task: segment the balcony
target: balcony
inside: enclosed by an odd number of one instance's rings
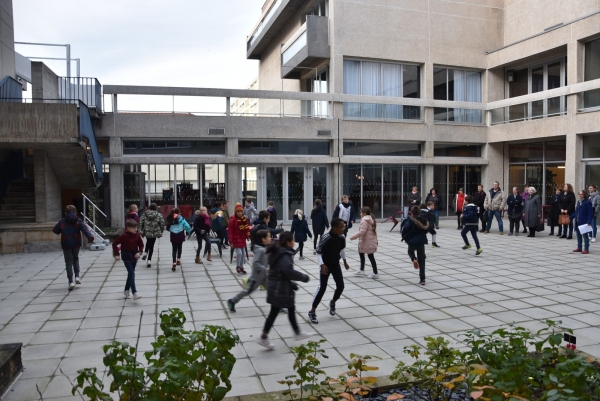
[[[95,116],[102,113],[102,86],[96,78],[78,77],[58,77],[58,90],[59,98],[64,100],[65,103],[70,103],[79,104],[80,101],[88,107],[93,116]]]
[[[281,74],[282,78],[291,79],[299,79],[303,70],[313,68],[320,64],[322,61],[330,58],[330,52],[328,36],[328,18],[321,16],[314,16],[308,15],[306,21],[302,26],[281,48]]]
[[[274,0],[272,5],[254,30],[251,36],[248,37],[247,44],[247,59],[261,59],[261,54],[294,14],[298,12],[298,9],[306,0]]]

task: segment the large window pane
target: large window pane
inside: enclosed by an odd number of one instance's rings
[[[562,189],[564,185],[565,181],[565,170],[564,165],[546,165],[546,183],[544,204],[551,204],[553,197],[555,193],[556,189]]]
[[[361,180],[362,182],[361,168],[361,164],[348,164],[343,166],[343,176],[342,193],[349,196],[354,205],[357,209],[362,207],[361,192]],[[338,199],[333,201],[332,209],[328,212],[332,213],[335,206],[341,201]]]
[[[510,145],[509,150],[509,160],[511,163],[520,162],[534,162],[543,160],[543,143],[538,143],[524,144],[514,145]]]
[[[389,142],[356,142],[344,141],[343,148],[343,152],[344,156],[360,156],[364,155],[377,156],[421,156],[421,145],[417,143]]]
[[[459,144],[445,144],[435,143],[434,146],[434,157],[481,157],[481,145]]]
[[[447,90],[447,70],[440,68],[434,68],[433,78],[434,90],[434,100],[448,100],[447,95],[448,97]]]
[[[600,158],[600,134],[596,134],[583,137],[583,158]]]
[[[330,142],[328,141],[317,142],[301,141],[239,141],[238,143],[240,155],[266,155],[270,154],[287,155],[319,155],[326,156],[330,155]]]
[[[225,155],[225,141],[205,141],[189,140],[185,141],[171,140],[123,140],[123,154],[130,155],[169,155],[173,154],[182,155],[208,154]]]
[[[477,187],[481,184],[482,174],[482,170],[481,166],[466,166],[466,174],[465,193],[469,195],[474,195],[477,191]]]
[[[403,165],[403,205],[409,205],[408,199],[408,195],[412,190],[414,186],[421,188],[421,165]]]
[[[373,211],[375,216],[381,216],[382,194],[382,165],[376,164],[378,165],[363,165],[363,171],[364,175],[363,184],[363,206],[367,206]]]
[[[401,185],[402,179],[402,166],[394,165],[388,165],[384,167],[383,209],[383,217],[391,216],[395,212],[397,208],[402,206],[402,201],[401,197],[402,191]]]
[[[600,38],[585,44],[585,55],[584,80],[587,81],[596,79],[600,78]]]
[[[401,72],[401,65],[396,64],[382,63],[383,85],[383,96],[390,97],[402,97]],[[401,105],[384,105],[384,118],[397,119],[401,118]]]
[[[510,192],[512,192],[512,187],[516,187],[520,190],[526,184],[525,177],[525,165],[511,165],[509,168],[509,188]]]
[[[546,142],[546,158],[545,156],[546,161],[566,161],[566,142],[563,140],[557,141]]]
[[[446,201],[448,188],[448,166],[444,165],[434,165],[434,178],[433,189],[439,194],[443,197],[443,206],[440,210],[440,216],[448,216],[447,207],[448,202]],[[431,188],[423,188],[423,191],[421,191],[425,199],[426,195],[430,192]]]
[[[525,69],[517,70],[513,72],[513,81],[509,83],[509,97],[511,98],[526,95],[529,93],[528,82],[528,70],[526,67]]]
[[[377,96],[382,96],[381,85],[381,63],[362,61],[361,80],[361,95]],[[361,110],[361,117],[372,118],[381,118],[382,105],[374,104],[363,104]]]
[[[283,220],[283,167],[266,167],[266,190],[267,202],[273,201],[276,209],[279,213],[278,214]]]

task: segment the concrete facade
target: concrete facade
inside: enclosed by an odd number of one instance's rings
[[[0,80],[7,76],[15,77],[15,60],[14,37],[13,14],[12,0],[0,0]]]
[[[56,221],[60,220],[62,216],[61,187],[59,182],[54,172],[50,159],[45,151],[39,150],[34,153],[34,175],[35,195],[36,217],[36,222],[40,223]]]

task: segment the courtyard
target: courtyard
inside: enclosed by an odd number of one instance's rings
[[[400,242],[398,227],[390,234],[391,223],[378,224],[379,249],[376,255],[380,280],[353,274],[360,267],[356,241],[347,243],[347,257],[351,270],[345,273],[346,290],[337,304],[337,316],[331,317],[326,308],[334,289],[329,287],[317,312],[319,324],[309,325],[306,315],[318,284],[318,268],[311,244],[306,246],[305,260],[295,259],[295,267],[312,277],[309,283],[301,284],[296,296],[300,329],[316,333],[313,339],[324,338],[328,359],[323,361],[326,372],[333,376],[345,371],[350,352],[381,357],[371,364],[381,367],[375,375],[389,375],[399,361],[409,361],[402,348],[413,343],[423,344],[426,336],[444,336],[457,344],[463,331],[476,328],[489,332],[512,321],[531,329],[541,328],[543,319],[561,320],[564,326],[575,330],[578,349],[600,358],[600,265],[598,255],[599,244],[592,244],[589,255],[573,254],[577,242],[548,236],[549,228],[534,238],[508,236],[505,219],[505,235],[500,236],[495,222],[489,235],[479,234],[484,253],[476,257],[474,248],[466,251],[454,220],[442,220],[437,242],[442,248],[427,247],[427,285],[418,285],[419,278],[406,254],[406,245]],[[229,249],[219,258],[213,249],[213,261],[194,265],[196,241],[184,242],[183,267],[174,272],[170,270],[171,247],[167,236],[158,241],[152,269],[139,262],[135,281],[142,298],[125,300],[123,294],[126,272],[122,262],[115,262],[110,249],[100,252],[86,250],[81,253],[82,283],[68,293],[62,252],[0,255],[0,343],[22,342],[24,372],[2,400],[23,401],[39,399],[38,386],[45,400],[70,397],[70,385],[59,369],[73,379],[80,368],[97,367],[103,378],[102,346],[113,340],[136,342],[140,314],[143,310],[139,352],[148,350],[160,329],[157,323],[158,313],[169,308],[178,308],[185,312],[189,329],[206,324],[221,325],[234,330],[241,342],[234,350],[237,361],[232,374],[233,387],[228,396],[251,394],[285,389],[277,381],[292,373],[294,356],[289,348],[298,345],[286,316],[280,315],[269,337],[276,348],[270,352],[256,343],[269,310],[265,291],[258,291],[238,303],[236,313],[228,312],[226,300],[241,290],[242,277],[235,275],[235,261],[229,264]],[[111,378],[103,377],[107,385]]]

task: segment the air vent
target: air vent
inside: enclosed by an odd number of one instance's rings
[[[331,130],[318,130],[317,134],[319,135],[317,136],[331,136]]]
[[[209,128],[208,130],[208,134],[211,135],[225,135],[225,130],[222,128]]]

